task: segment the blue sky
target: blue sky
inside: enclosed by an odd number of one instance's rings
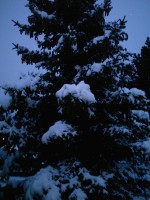
[[[35,49],[35,45],[34,41],[23,35],[21,36],[17,28],[13,26],[12,19],[17,20],[22,23],[27,23],[27,17],[29,14],[28,8],[24,7],[28,0],[0,0],[0,59],[0,84],[11,83],[17,81],[19,76],[21,72],[26,72],[33,69],[31,66],[26,66],[25,64],[21,65],[21,58],[15,54],[17,53],[13,49],[12,43],[18,43],[25,46],[29,47],[31,49]],[[146,37],[150,36],[150,0],[112,0],[113,8],[110,15],[108,19],[111,20],[126,17],[127,21],[127,26],[126,31],[129,36],[129,40],[124,44],[129,51],[138,53],[146,41]]]

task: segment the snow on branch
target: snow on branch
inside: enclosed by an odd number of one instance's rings
[[[63,121],[57,121],[54,125],[50,127],[48,131],[42,136],[42,143],[47,144],[48,144],[48,143],[51,139],[55,139],[59,137],[62,138],[60,137],[66,136],[64,137],[69,137],[71,134],[71,136],[75,136],[77,133],[72,126],[68,124]]]
[[[137,119],[140,120],[145,121],[149,121],[150,117],[148,112],[147,111],[139,110],[132,110],[132,116]]]
[[[145,92],[136,88],[131,88],[130,91],[131,92],[133,96],[141,96],[145,97]]]
[[[83,189],[82,191],[79,187],[78,189],[74,189],[74,190],[69,197],[70,200],[72,199],[76,199],[85,200],[88,198],[85,192],[83,192]]]
[[[147,140],[139,142],[133,143],[133,147],[134,146],[138,148],[140,147],[141,148],[145,149],[148,154],[150,154],[150,138],[147,139]]]
[[[48,166],[48,167],[42,169],[33,176],[29,177],[26,181],[24,186],[26,199],[30,199],[31,200],[35,199],[50,200],[48,199],[55,200],[59,200],[64,199],[63,196],[67,196],[66,197],[65,199],[69,199],[84,200],[88,199],[88,195],[91,195],[94,191],[100,193],[106,194],[107,192],[106,188],[107,184],[107,181],[113,177],[113,174],[109,174],[103,170],[102,175],[95,176],[91,174],[90,173],[86,168],[83,168],[80,162],[69,162],[69,164],[66,160],[65,162],[60,162],[57,168],[53,168],[52,166]]]
[[[80,173],[83,177],[83,180],[87,181],[91,181],[92,184],[97,186],[100,187],[106,188],[106,183],[103,177],[101,176],[97,176],[91,175],[87,169],[85,168],[81,168],[83,169],[80,169],[79,175]]]
[[[93,93],[91,92],[90,87],[90,86],[83,81],[82,81],[76,85],[74,84],[64,84],[60,90],[56,92],[56,97],[61,100],[69,95],[70,95],[76,98],[80,101],[82,101],[89,104],[97,102],[96,101],[96,100]]]
[[[53,14],[48,15],[46,12],[42,11],[40,11],[36,10],[36,11],[41,17],[41,18],[45,19],[44,18],[51,20],[55,18],[55,15]]]
[[[32,200],[36,198],[46,200],[50,199],[52,200],[56,199],[59,200],[61,199],[60,194],[59,188],[56,185],[56,181],[53,180],[53,176],[59,175],[58,174],[58,170],[55,169],[49,166],[46,168],[42,169],[35,175],[29,178],[25,185],[26,194],[25,195],[26,199],[28,199]]]
[[[110,100],[112,97],[121,101],[120,102],[121,104],[122,100],[129,100],[127,101],[131,103],[135,104],[133,103],[137,102],[138,98],[139,100],[142,99],[146,99],[146,97],[145,92],[136,88],[131,88],[131,89],[124,87],[123,88],[119,87],[116,91],[108,93],[107,95],[109,98]]]
[[[11,96],[10,95],[5,93],[5,89],[4,91],[0,86],[0,108],[1,106],[6,109],[7,109],[10,104],[11,100]]]

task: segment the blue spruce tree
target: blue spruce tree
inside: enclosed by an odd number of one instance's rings
[[[21,32],[35,39],[39,48],[35,51],[31,51],[27,48],[14,43],[17,53],[22,56],[22,62],[29,64],[34,64],[37,69],[45,71],[39,75],[31,74],[31,79],[36,78],[35,84],[20,89],[12,88],[5,88],[12,98],[11,103],[7,109],[2,110],[0,126],[1,132],[7,136],[7,141],[1,148],[3,156],[3,169],[2,174],[4,178],[16,170],[21,170],[28,175],[23,184],[23,199],[31,200],[36,199],[52,199],[56,200],[63,199],[80,199],[125,200],[140,198],[150,199],[149,156],[150,150],[149,101],[146,97],[145,92],[134,87],[134,82],[137,77],[137,73],[132,54],[122,47],[121,42],[129,38],[124,30],[126,23],[125,18],[110,22],[106,22],[106,18],[112,9],[110,0],[99,1],[95,0],[28,0],[28,7],[31,11],[27,26],[18,22],[14,22]]]

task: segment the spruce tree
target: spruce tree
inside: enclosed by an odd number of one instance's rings
[[[141,49],[141,50],[140,54],[136,55],[135,62],[137,67],[138,73],[138,77],[137,81],[138,87],[145,91],[148,97],[150,97],[149,84],[150,86],[150,38],[148,37],[146,41],[144,46]]]
[[[2,114],[0,129],[8,138],[7,143],[1,148],[5,153],[4,157],[3,176],[8,174],[8,162],[13,172],[18,168],[32,176],[28,177],[24,183],[25,199],[79,199],[125,200],[134,199],[139,196],[146,199],[150,198],[149,177],[149,154],[150,150],[149,117],[149,101],[143,91],[133,87],[137,76],[137,71],[133,61],[133,55],[121,46],[121,42],[129,38],[124,30],[126,23],[125,18],[112,22],[106,22],[105,18],[111,10],[111,0],[102,1],[90,0],[48,0],[28,0],[28,7],[31,12],[27,25],[14,22],[21,32],[36,40],[39,49],[31,52],[28,48],[13,44],[18,54],[22,56],[22,62],[29,64],[34,64],[36,68],[46,70],[38,76],[32,73],[31,78],[37,78],[34,84],[20,89],[12,88],[5,88],[12,98],[10,106]]]

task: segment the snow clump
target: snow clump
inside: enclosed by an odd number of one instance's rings
[[[82,101],[89,104],[97,102],[96,101],[96,100],[93,93],[91,92],[90,87],[90,86],[83,81],[82,81],[76,85],[74,84],[64,84],[60,90],[56,92],[56,97],[60,100],[61,100],[69,95],[70,95],[76,98],[80,101]]]
[[[46,200],[60,200],[61,198],[59,189],[56,185],[55,181],[53,180],[53,176],[56,176],[58,173],[58,171],[50,166],[49,166],[46,168],[42,169],[35,175],[29,178],[25,184],[26,196],[25,196],[26,198],[24,199],[29,200],[39,199]]]
[[[42,143],[47,144],[48,144],[48,143],[52,138],[55,139],[59,137],[64,137],[62,136],[69,137],[70,135],[75,136],[77,133],[72,126],[68,124],[63,121],[57,121],[54,125],[50,127],[48,131],[42,136]]]
[[[139,110],[132,110],[132,117],[133,115],[136,119],[140,120],[149,121],[149,113],[147,111]]]
[[[0,106],[1,106],[5,109],[7,109],[10,104],[11,100],[11,97],[7,94],[5,94],[5,89],[4,91],[1,87],[0,90]]]

